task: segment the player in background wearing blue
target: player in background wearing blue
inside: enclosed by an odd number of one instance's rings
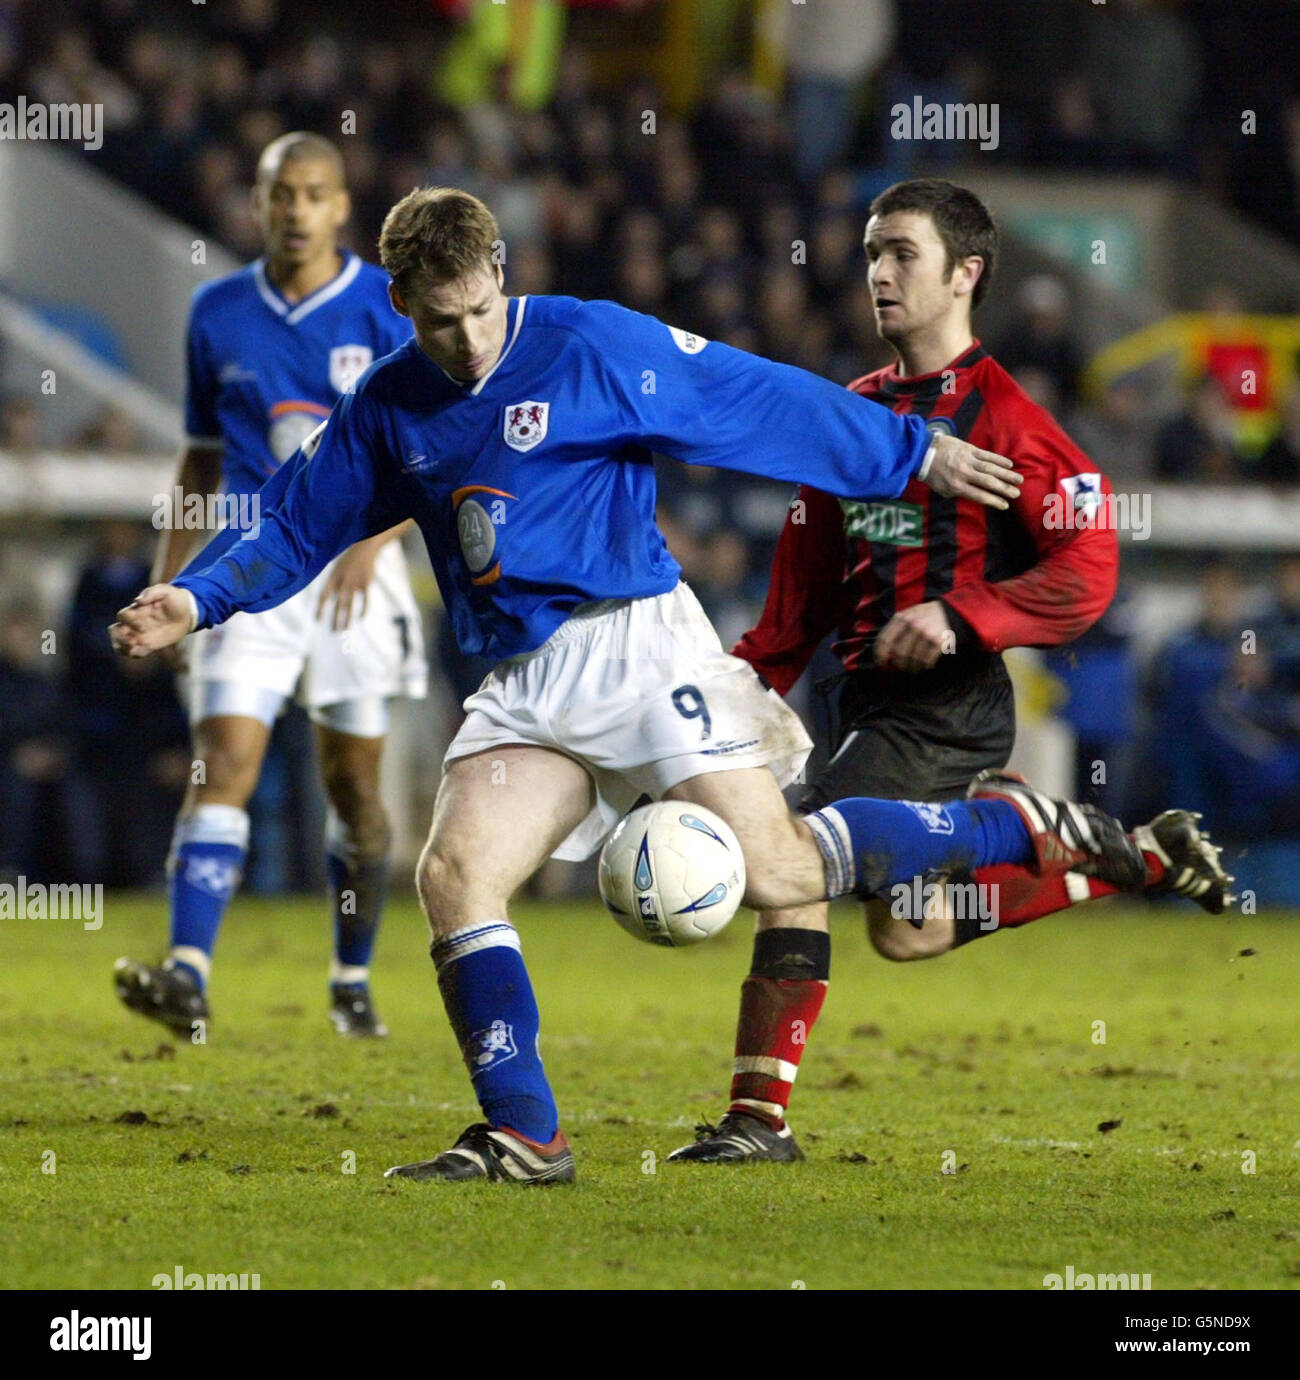
[[[398,539],[402,526],[365,535],[274,613],[239,614],[221,629],[197,634],[188,645],[188,700],[200,779],[192,781],[176,827],[169,867],[171,951],[158,967],[123,958],[114,970],[117,992],[126,1006],[184,1033],[209,1014],[206,990],[217,930],[242,873],[250,829],[246,805],[256,785],[274,721],[294,689],[313,720],[329,803],[326,856],[335,930],[330,1015],[341,1035],[386,1035],[369,993],[369,966],[386,887],[390,832],[378,785],[391,696],[424,696],[425,675],[420,624]],[[312,134],[290,133],[271,143],[260,157],[253,196],[266,251],[253,265],[202,286],[195,295],[188,331],[187,436],[176,485],[187,495],[222,493],[232,533],[255,527],[262,503],[257,493],[371,363],[411,338],[408,323],[391,308],[384,271],[336,245],[350,209],[341,156],[332,142]],[[177,517],[160,541],[153,578],[168,581],[189,561],[208,534],[184,527]]]
[[[896,496],[913,475],[940,491],[1004,508],[1019,488],[1011,462],[950,436],[930,437],[921,418],[898,416],[812,375],[707,340],[605,301],[504,296],[495,219],[477,198],[450,188],[412,192],[388,214],[380,244],[395,306],[412,317],[416,339],[375,365],[263,491],[263,525],[255,538],[220,537],[201,568],[142,592],[110,631],[119,653],[141,657],[244,610],[271,607],[303,588],[336,552],[409,516],[420,525],[461,649],[495,661],[447,752],[430,835],[416,874],[443,1000],[484,1115],[444,1154],[388,1171],[403,1178],[570,1181],[575,1166],[538,1053],[539,1014],[507,906],[516,890],[548,856],[588,857],[639,795],[694,801],[719,813],[737,833],[748,864],[747,905],[774,908],[851,893],[869,894],[932,869],[1015,861],[1050,871],[1074,867],[1128,879],[1143,862],[1110,817],[1003,782],[946,806],[848,798],[798,819],[780,794],[811,746],[797,717],[745,662],[726,654],[656,529],[652,449],[692,462],[814,483],[834,494]]]

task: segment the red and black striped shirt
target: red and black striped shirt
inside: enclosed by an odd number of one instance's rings
[[[897,611],[938,598],[964,620],[987,652],[1018,645],[1051,646],[1073,640],[1099,618],[1115,595],[1119,549],[1112,523],[1084,519],[1111,491],[1110,484],[1046,411],[1033,402],[977,341],[941,372],[900,379],[896,363],[853,382],[850,389],[897,412],[924,416],[932,430],[943,430],[1012,459],[1024,480],[1020,496],[1006,512],[941,495],[912,478],[898,499],[852,503],[804,486],[797,491],[779,541],[763,616],[734,649],[783,694],[795,683],[823,638],[838,628],[835,650],[848,670],[870,668],[875,637]]]

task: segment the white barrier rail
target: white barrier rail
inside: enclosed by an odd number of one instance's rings
[[[1300,489],[1159,485],[1144,489],[1122,490],[1113,511],[1122,544],[1136,552],[1144,548],[1165,550],[1208,549],[1267,552],[1300,551]],[[136,456],[103,456],[92,453],[43,452],[21,457],[0,451],[0,516],[67,518],[123,517],[150,520],[159,496],[171,498],[175,477],[175,453]],[[1139,517],[1149,536],[1132,529]],[[784,507],[777,513],[775,536]]]

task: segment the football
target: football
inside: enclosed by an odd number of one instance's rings
[[[635,937],[660,946],[677,947],[698,943],[722,931],[735,913],[745,892],[745,863],[738,840],[726,822],[704,807],[682,802],[659,802],[632,811],[617,827],[602,849],[599,866],[599,887],[603,901],[620,925]]]

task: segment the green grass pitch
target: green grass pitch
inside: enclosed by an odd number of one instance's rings
[[[117,1007],[109,982],[113,958],[161,953],[166,921],[159,898],[108,897],[99,932],[70,921],[5,921],[0,936],[0,1281],[5,1287],[148,1288],[157,1273],[257,1273],[262,1288],[1040,1288],[1047,1273],[1150,1273],[1155,1288],[1300,1286],[1300,1062],[1295,974],[1300,967],[1300,921],[1288,914],[1212,919],[1189,907],[1148,912],[1095,905],[915,966],[888,965],[870,951],[854,908],[836,912],[834,978],[797,1084],[791,1121],[810,1158],[803,1165],[675,1166],[664,1157],[725,1106],[737,994],[751,947],[747,912],[722,937],[687,952],[635,944],[594,905],[520,905],[516,916],[543,1010],[542,1049],[579,1162],[574,1188],[385,1183],[385,1167],[442,1150],[478,1114],[445,1024],[415,904],[393,903],[380,944],[374,987],[393,1036],[385,1042],[342,1042],[324,1013],[328,931],[324,903],[237,901],[217,950],[209,1043],[195,1048]]]

